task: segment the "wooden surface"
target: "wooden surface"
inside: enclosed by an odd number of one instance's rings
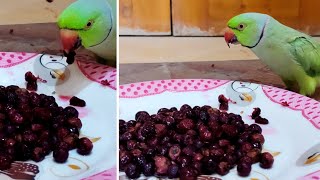
[[[119,37],[119,63],[123,64],[128,63],[147,63],[170,62],[184,62],[207,61],[214,61],[237,60],[253,60],[258,58],[248,49],[241,46],[232,46],[229,49],[223,38],[217,37]]]
[[[255,12],[266,13],[273,16],[281,22],[287,25],[310,34],[313,35],[320,35],[320,27],[319,20],[320,12],[318,9],[320,6],[320,1],[314,0],[293,0],[289,1],[273,0],[228,0],[224,1],[218,0],[172,0],[173,30],[173,34],[176,36],[218,36],[223,35],[223,32],[226,27],[227,21],[234,16],[246,12]]]
[[[238,45],[236,46],[232,45],[229,49],[225,42],[223,37],[119,37],[119,63],[123,64],[132,63],[150,63],[173,62],[188,62],[211,61],[241,60],[254,60],[258,59],[249,49]],[[315,38],[320,41],[319,37]]]
[[[174,79],[213,79],[234,80],[238,80],[248,82],[252,82],[262,84],[269,85],[281,88],[285,88],[285,87],[280,78],[272,72],[264,65],[260,61],[256,60],[243,60],[239,61],[230,61],[208,62],[189,62],[167,63],[160,63],[138,64],[121,64],[119,70],[119,85],[137,82],[153,80]],[[320,90],[318,90],[316,95],[313,98],[320,100]]]
[[[50,3],[45,0],[1,0],[0,15],[0,25],[17,24],[40,23],[56,22],[57,16],[69,5],[76,0],[54,0]]]
[[[170,0],[119,0],[119,22],[120,30],[119,34],[122,35],[171,35],[170,4]]]
[[[11,52],[22,52],[41,53],[61,54],[60,49],[62,49],[59,36],[59,31],[55,23],[44,23],[40,24],[31,24],[9,25],[0,25],[0,51]],[[92,53],[84,49],[80,49],[77,51],[77,55],[87,59],[95,59]],[[13,33],[10,33],[11,28],[13,31]]]

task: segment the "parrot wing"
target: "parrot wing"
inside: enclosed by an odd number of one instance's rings
[[[308,75],[312,77],[319,76],[320,74],[320,45],[315,41],[307,37],[301,36],[295,38],[291,41],[289,43],[291,46],[290,50],[292,55],[294,56],[294,61],[300,65]]]

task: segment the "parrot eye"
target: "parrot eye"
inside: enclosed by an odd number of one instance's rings
[[[86,25],[85,29],[89,29],[93,24],[93,21],[91,19]]]
[[[246,26],[244,25],[246,24],[239,24],[238,28],[237,29],[241,31],[242,30],[244,30]]]

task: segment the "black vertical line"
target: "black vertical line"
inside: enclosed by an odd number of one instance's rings
[[[174,36],[173,31],[173,6],[172,1],[174,0],[170,0],[170,24],[171,28],[170,26],[171,30],[171,36]]]

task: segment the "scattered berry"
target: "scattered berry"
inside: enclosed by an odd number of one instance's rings
[[[109,86],[110,84],[108,80],[102,80],[100,83],[105,86]]]
[[[261,118],[263,117],[259,116],[255,118],[255,123],[260,124],[267,124],[270,122],[265,118]]]
[[[261,113],[261,109],[259,108],[254,108],[254,111],[252,113],[251,118],[254,119],[258,117],[258,115],[259,117]]]
[[[281,105],[285,107],[289,107],[289,103],[286,101],[282,102],[281,101]]]
[[[86,102],[83,100],[75,96],[73,96],[70,100],[70,105],[82,107],[85,107],[86,106]]]

